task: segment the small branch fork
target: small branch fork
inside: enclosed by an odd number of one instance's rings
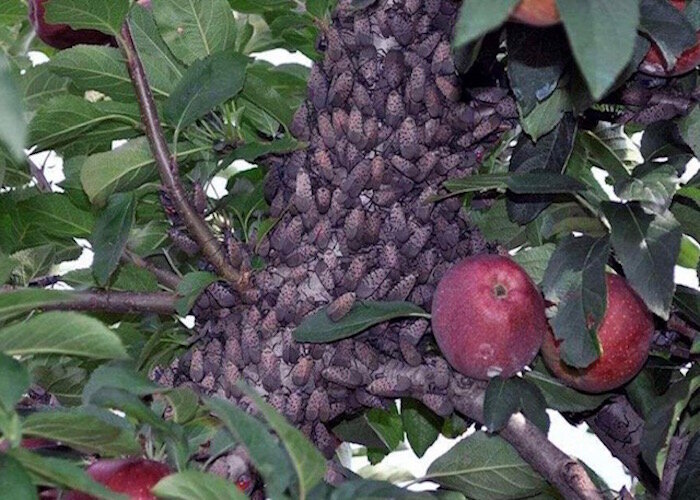
[[[236,269],[229,263],[216,238],[205,221],[198,213],[189,200],[180,179],[177,162],[170,151],[161,127],[156,107],[144,69],[135,47],[128,20],[122,27],[122,47],[126,55],[128,70],[134,86],[147,136],[162,183],[189,233],[199,245],[205,257],[214,267],[220,276],[230,282],[239,293],[247,288],[249,276]]]

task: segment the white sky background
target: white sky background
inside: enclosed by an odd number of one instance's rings
[[[618,460],[614,458],[596,436],[588,431],[587,425],[571,426],[556,412],[548,410],[551,421],[549,439],[566,453],[582,460],[607,482],[612,489],[618,491],[624,486],[630,486],[631,480]],[[407,443],[404,450],[392,453],[373,469],[375,473],[382,475],[399,470],[407,471],[417,478],[423,476],[431,463],[454,445],[460,439],[452,440],[441,436],[420,460],[411,450]],[[61,159],[53,155],[43,153],[32,156],[38,165],[46,164],[45,175],[52,185],[63,180],[62,165]],[[290,53],[282,49],[275,49],[256,56],[273,64],[298,63],[310,66],[311,61],[300,53]],[[698,288],[698,279],[694,270],[676,267],[676,282],[692,287]],[[62,270],[88,267],[92,260],[92,253],[87,248],[79,260],[68,264]],[[225,194],[225,179],[217,177],[209,188],[208,195],[218,198]],[[365,457],[352,457],[352,468],[356,471],[363,469],[363,475],[372,471],[366,467],[370,464]],[[689,179],[698,169],[700,163],[694,158],[683,180]],[[44,62],[48,59],[42,53],[32,53],[32,59],[36,65]],[[603,181],[605,173],[599,169],[596,176],[599,181]],[[610,187],[601,182],[609,193],[614,196]],[[244,168],[245,161],[239,165]]]

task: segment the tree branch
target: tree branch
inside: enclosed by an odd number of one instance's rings
[[[664,467],[662,479],[657,500],[669,500],[673,490],[677,473],[682,463],[691,438],[687,435],[683,436],[676,436],[671,438],[668,454]]]
[[[160,284],[172,290],[176,290],[181,281],[181,278],[175,274],[167,270],[158,267],[137,254],[127,249],[126,248],[121,258],[123,262],[131,263],[152,273]]]
[[[135,48],[129,24],[127,21],[122,28],[122,46],[126,54],[128,70],[134,86],[146,132],[161,180],[178,213],[182,218],[189,233],[199,245],[205,257],[214,267],[221,276],[232,284],[236,290],[240,292],[247,288],[249,276],[236,270],[227,260],[221,247],[209,227],[190,202],[180,180],[176,159],[171,154],[160,124],[157,110],[143,66]]]
[[[506,426],[500,432],[500,436],[507,440],[529,464],[559,490],[566,499],[598,500],[603,498],[589,477],[585,469],[580,463],[564,453],[548,440],[547,436],[521,414],[517,413],[510,418]],[[455,376],[451,389],[453,403],[456,409],[470,418],[483,422],[484,385],[460,376]]]
[[[176,295],[164,292],[148,293],[126,292],[96,292],[76,292],[71,294],[70,300],[62,300],[52,304],[42,306],[42,310],[62,310],[119,313],[147,313],[170,314],[175,313],[175,305]]]

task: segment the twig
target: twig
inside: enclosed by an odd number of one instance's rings
[[[180,179],[176,160],[171,154],[162,130],[156,107],[144,69],[135,47],[128,21],[122,26],[122,46],[126,54],[128,70],[135,89],[141,112],[142,119],[161,180],[170,198],[191,236],[199,245],[205,257],[223,278],[230,282],[237,291],[244,291],[247,287],[249,276],[236,270],[227,260],[217,240],[204,220],[197,212],[188,199]]]
[[[42,310],[96,311],[114,313],[147,313],[170,314],[175,313],[175,304],[176,296],[170,293],[162,292],[148,293],[126,292],[76,292],[71,294],[71,298],[67,300],[63,299],[52,304],[42,306]]]
[[[683,436],[678,436],[671,438],[668,454],[664,467],[662,479],[657,500],[669,500],[671,496],[674,487],[676,476],[683,460],[690,440],[688,435]]]
[[[601,500],[603,497],[589,477],[584,467],[577,461],[563,452],[548,440],[547,436],[521,414],[517,413],[510,418],[507,424],[500,432],[500,436],[507,440],[531,466],[560,491],[564,498],[570,499],[593,500]],[[483,385],[457,375],[453,380],[451,390],[453,403],[456,409],[468,417],[483,422],[483,412],[484,390]]]
[[[156,266],[142,257],[127,249],[126,249],[121,259],[124,262],[132,263],[138,267],[149,271],[154,275],[159,283],[172,290],[176,290],[182,278],[169,271]]]
[[[693,328],[676,314],[674,312],[670,317],[666,325],[668,329],[676,332],[686,337],[692,341],[695,339],[699,332]]]
[[[26,160],[32,175],[35,179],[37,183],[37,187],[41,193],[49,193],[53,191],[51,185],[46,178],[43,171],[31,158],[27,157]]]

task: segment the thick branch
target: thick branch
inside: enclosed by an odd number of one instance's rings
[[[122,261],[131,263],[152,273],[160,284],[172,290],[176,290],[181,281],[181,278],[175,274],[159,267],[153,264],[137,254],[126,249],[122,257]]]
[[[246,288],[248,276],[235,269],[228,261],[217,240],[204,220],[197,212],[190,202],[180,180],[176,159],[172,156],[162,130],[154,101],[142,63],[137,53],[128,22],[122,28],[123,47],[127,58],[128,70],[133,83],[141,111],[142,119],[161,180],[178,213],[182,218],[189,233],[199,245],[204,255],[222,277],[231,283],[240,292]]]
[[[521,413],[512,416],[505,427],[499,434],[508,441],[529,464],[559,490],[566,499],[602,499],[602,496],[593,483],[582,465],[559,449],[533,424],[526,419]],[[474,420],[483,421],[483,409],[484,391],[483,384],[478,384],[463,377],[456,376],[452,385],[453,402],[457,410]]]
[[[163,292],[151,293],[121,292],[77,292],[72,294],[70,300],[62,300],[50,305],[42,306],[43,310],[63,310],[120,313],[147,313],[174,314],[176,296],[172,294]]]

